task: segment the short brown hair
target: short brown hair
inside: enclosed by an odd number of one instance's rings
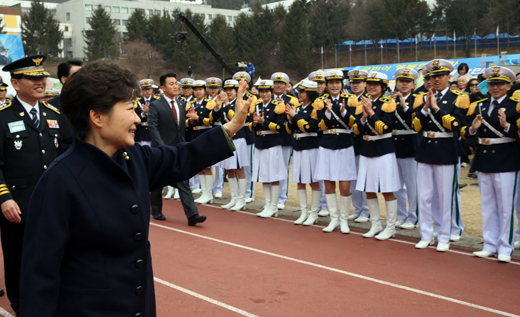
[[[138,84],[134,75],[130,70],[122,68],[118,64],[99,62],[91,62],[73,74],[67,79],[67,83],[63,88],[60,98],[60,104],[64,114],[67,116],[78,138],[84,141],[90,131],[90,111],[93,110],[106,113],[110,112],[114,105],[119,102],[132,100],[136,94],[138,88]]]

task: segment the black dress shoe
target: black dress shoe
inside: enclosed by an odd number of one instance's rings
[[[459,189],[461,189],[467,186],[467,183],[462,183],[464,184],[459,184]]]
[[[0,289],[0,296],[4,296],[5,295],[5,291],[2,289]]]
[[[198,223],[202,223],[207,220],[206,216],[194,215],[188,219],[188,225],[190,226],[194,226]]]
[[[161,213],[156,213],[158,214],[154,214],[153,217],[154,219],[159,220],[166,220],[165,216]]]

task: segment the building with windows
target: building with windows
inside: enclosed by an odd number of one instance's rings
[[[83,32],[90,29],[89,21],[92,15],[92,11],[101,6],[110,14],[115,23],[118,30],[118,38],[123,40],[127,32],[126,23],[131,14],[138,9],[143,9],[148,16],[157,13],[167,12],[172,15],[175,9],[182,11],[189,10],[195,13],[203,14],[205,18],[205,22],[208,23],[218,15],[223,15],[231,26],[242,11],[237,10],[219,9],[213,8],[209,5],[202,4],[201,0],[191,1],[143,1],[109,0],[105,1],[97,0],[70,0],[56,5],[56,18],[64,25],[70,25],[71,36],[64,44],[64,49],[67,57],[81,58],[85,57],[84,49],[86,45],[84,41]],[[165,30],[165,36],[172,31]]]

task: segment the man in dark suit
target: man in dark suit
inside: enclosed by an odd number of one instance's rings
[[[186,103],[179,98],[179,86],[174,73],[168,73],[160,77],[160,84],[164,94],[161,98],[151,103],[148,115],[148,125],[152,140],[152,147],[158,147],[162,145],[176,146],[179,142],[185,142],[184,136],[185,132],[186,112]],[[207,217],[199,215],[187,180],[171,185],[178,188],[181,201],[190,226],[204,222]],[[162,214],[162,189],[151,191],[151,205],[153,217],[157,220],[163,220],[167,219]]]
[[[38,55],[23,58],[5,66],[2,71],[9,71],[11,75],[11,83],[18,95],[13,100],[0,106],[0,201],[2,213],[0,217],[1,239],[4,261],[5,280],[8,298],[14,311],[18,314],[20,297],[20,275],[22,252],[22,246],[24,237],[29,200],[40,177],[51,163],[62,151],[59,122],[60,111],[55,107],[39,100],[43,97],[45,89],[45,81],[49,74],[42,66],[46,56]]]

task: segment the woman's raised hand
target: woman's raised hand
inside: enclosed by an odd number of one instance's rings
[[[248,110],[251,104],[253,99],[249,98],[245,103],[243,99],[243,95],[245,91],[248,83],[244,80],[240,80],[235,107],[235,114],[232,120],[225,124],[229,131],[234,134],[238,132],[244,125],[247,117]]]

